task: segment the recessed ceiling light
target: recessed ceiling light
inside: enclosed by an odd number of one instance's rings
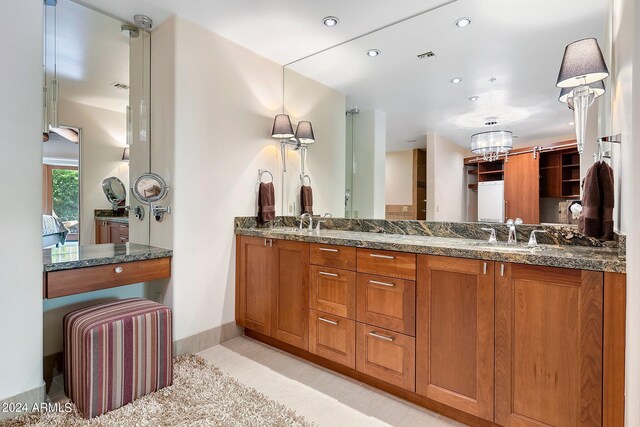
[[[569,122],[568,124],[569,126],[573,126],[576,124],[573,122]]]
[[[479,96],[473,96],[469,98],[469,100],[474,102],[479,100]]]
[[[332,27],[338,24],[339,23],[339,19],[336,17],[332,16],[328,16],[322,19],[325,26]]]
[[[461,18],[455,21],[455,25],[458,27],[463,28],[467,26],[471,23],[471,21],[470,19],[465,17],[466,18]]]
[[[450,81],[451,83],[456,84],[460,83],[462,80],[462,78],[458,77],[454,78],[453,77]]]
[[[371,57],[375,57],[379,55],[380,53],[380,51],[376,49],[371,49],[367,51],[367,55]]]

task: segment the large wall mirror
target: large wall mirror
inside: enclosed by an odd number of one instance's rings
[[[150,90],[150,33],[70,0],[44,0],[45,17],[43,119],[43,247],[131,242],[149,244],[149,213],[138,220],[134,213],[139,203],[130,193],[130,184],[139,176],[150,171],[150,147],[148,126]],[[120,181],[126,196],[121,202],[112,203],[103,190],[103,182],[115,183]]]
[[[576,223],[569,207],[581,199],[581,180],[592,163],[598,137],[606,134],[598,130],[598,101],[605,108],[603,100],[597,100],[589,111],[587,144],[582,155],[576,150],[573,113],[559,98],[560,90],[555,85],[565,46],[579,39],[596,38],[606,55],[609,50],[607,33],[607,0],[568,0],[560,2],[549,0],[459,0],[424,2],[433,9],[398,23],[291,63],[285,69],[285,108],[292,96],[305,90],[301,82],[308,79],[318,82],[344,95],[345,102],[339,115],[344,131],[335,153],[336,174],[344,174],[344,188],[337,189],[344,197],[344,205],[331,212],[334,216],[357,218],[420,219],[435,221],[504,221],[521,217],[525,223]],[[513,151],[507,158],[486,159],[471,152],[472,135],[506,130],[513,139]],[[316,146],[333,142],[316,138]],[[308,149],[308,158],[313,159],[315,147]],[[287,179],[298,181],[294,175]]]

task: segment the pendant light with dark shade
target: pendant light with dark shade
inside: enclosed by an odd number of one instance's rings
[[[293,137],[294,135],[293,128],[289,116],[285,114],[279,114],[275,116],[272,131],[272,137],[275,138],[284,139]]]
[[[310,144],[315,142],[315,139],[311,122],[307,121],[300,121],[297,126],[295,135],[294,139],[298,141],[303,144]]]
[[[588,38],[573,42],[566,46],[556,85],[560,88],[569,88],[572,95],[566,97],[568,103],[570,98],[573,103],[574,117],[577,145],[579,153],[583,152],[586,134],[586,127],[588,108],[594,101],[598,92],[604,93],[604,83],[601,88],[592,86],[610,75],[601,50],[595,38]],[[561,91],[560,100],[564,99],[565,92]]]

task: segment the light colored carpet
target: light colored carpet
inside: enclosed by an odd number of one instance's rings
[[[178,357],[174,364],[174,384],[155,393],[143,397],[123,407],[91,420],[84,420],[73,407],[72,413],[56,412],[26,414],[12,420],[0,421],[0,427],[45,426],[61,427],[66,426],[151,426],[155,427],[166,426],[284,426],[312,426],[305,419],[283,405],[268,398],[254,389],[244,385],[198,356],[188,355]]]

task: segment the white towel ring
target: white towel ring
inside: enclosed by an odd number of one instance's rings
[[[304,179],[307,178],[309,183],[309,186],[311,186],[311,179],[308,174],[307,176],[305,173],[305,175],[301,175],[300,180],[301,178],[301,184],[304,185]]]
[[[265,173],[269,175],[271,178],[271,183],[273,183],[274,179],[272,174],[271,172],[267,170],[263,170],[259,169],[258,171],[259,177],[259,182],[263,183],[262,182],[262,177]]]

